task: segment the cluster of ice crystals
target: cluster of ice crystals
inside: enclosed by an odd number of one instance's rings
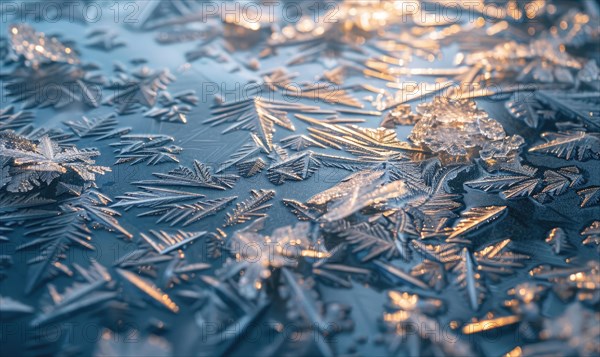
[[[503,139],[498,141],[490,142],[485,143],[482,149],[479,153],[481,158],[485,160],[502,159],[509,159],[513,157],[525,143],[525,141],[521,136],[517,135],[512,136],[503,138]]]
[[[507,157],[522,145],[522,138],[518,137],[507,138],[506,134],[501,124],[488,116],[484,110],[478,109],[475,102],[467,100],[452,100],[442,97],[437,97],[431,102],[418,105],[417,111],[422,117],[415,126],[409,138],[415,144],[426,148],[435,153],[446,154],[453,157],[472,157],[479,153],[484,159],[495,157]]]
[[[320,246],[320,242],[314,242],[309,238],[311,225],[305,222],[290,226],[281,227],[274,230],[271,236],[265,236],[252,231],[238,231],[233,237],[231,251],[235,254],[237,267],[232,270],[244,270],[238,282],[239,293],[250,299],[256,298],[264,285],[264,281],[270,278],[273,269],[284,267],[293,267],[297,265],[300,258],[315,259],[324,258],[327,254],[324,248]]]
[[[23,24],[10,26],[11,44],[13,50],[17,56],[22,56],[25,60],[25,64],[29,66],[36,67],[44,63],[59,62],[73,64],[79,63],[78,57],[73,49],[67,46],[54,37],[46,37],[44,33],[37,32],[31,26]]]

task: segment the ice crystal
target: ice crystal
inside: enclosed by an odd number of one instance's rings
[[[36,238],[18,247],[21,249],[30,249],[35,248],[39,250],[39,254],[28,262],[32,265],[26,287],[27,291],[32,291],[42,282],[55,276],[60,272],[72,275],[69,267],[60,262],[64,259],[64,252],[74,244],[93,251],[95,247],[90,243],[92,228],[103,228],[107,230],[117,232],[127,238],[132,238],[131,233],[121,226],[117,218],[119,214],[106,206],[111,202],[108,197],[95,190],[88,190],[79,197],[71,198],[61,203],[58,213],[47,217],[28,217],[30,229],[25,234]]]
[[[127,210],[134,207],[141,208],[163,208],[168,205],[199,198],[203,198],[204,195],[197,193],[147,186],[139,186],[144,191],[129,192],[122,196],[115,197],[121,201],[113,205],[113,207],[123,207]]]
[[[122,269],[117,269],[117,273],[125,280],[145,294],[153,301],[159,305],[174,313],[178,313],[180,308],[177,304],[170,299],[169,295],[166,294],[159,288],[151,282],[144,278],[143,278],[136,274],[126,270]]]
[[[11,129],[16,129],[24,126],[29,124],[33,121],[34,117],[34,113],[27,111],[16,111],[13,105],[4,108],[0,108],[0,130]]]
[[[477,230],[482,226],[502,217],[506,212],[507,206],[489,206],[485,207],[474,207],[461,214],[461,218],[448,237],[449,241],[460,236],[465,235],[475,230]]]
[[[304,221],[308,220],[312,221],[316,221],[319,216],[323,214],[323,210],[315,209],[295,200],[289,199],[283,199],[282,201],[299,220]]]
[[[553,197],[566,193],[569,188],[579,188],[584,181],[584,177],[580,169],[574,166],[560,168],[555,170],[550,169],[544,170],[540,170],[529,167],[524,167],[516,172],[512,171],[502,171],[497,174],[491,175],[487,175],[480,179],[464,183],[470,187],[491,192],[500,192],[505,199],[516,199],[524,197],[531,197],[541,202],[546,202]]]
[[[480,248],[474,253],[474,257],[478,265],[478,270],[485,274],[490,278],[497,281],[499,275],[509,275],[515,273],[515,269],[522,268],[525,266],[525,261],[529,260],[530,256],[521,252],[515,245],[515,243],[510,239],[505,239],[495,243],[488,244]]]
[[[42,63],[61,62],[72,64],[79,63],[79,59],[74,49],[67,46],[60,42],[58,38],[54,37],[46,37],[44,33],[38,33],[30,25],[23,24],[9,26],[9,31],[11,35],[11,42],[13,50],[17,56],[22,56],[28,66],[37,67]]]
[[[153,107],[156,102],[160,91],[164,91],[169,83],[175,80],[175,78],[168,69],[158,70],[154,70],[147,67],[141,67],[129,74],[125,68],[117,67],[115,76],[105,88],[111,90],[115,93],[103,99],[103,103],[109,105],[116,106],[118,114],[131,114],[141,107]]]
[[[238,203],[233,211],[227,214],[225,226],[229,226],[244,223],[255,218],[266,216],[265,210],[270,208],[272,204],[264,204],[275,196],[275,190],[266,190],[262,189],[260,190],[251,190],[251,197],[242,202]]]
[[[118,39],[118,33],[109,30],[103,29],[96,29],[91,31],[86,35],[87,39],[85,46],[92,48],[99,49],[104,51],[109,52],[115,49],[127,45],[124,41]]]
[[[9,297],[4,297],[0,296],[0,311],[3,315],[9,317],[7,318],[13,317],[20,314],[28,314],[33,312],[34,310],[32,307],[22,303]]]
[[[591,225],[583,229],[580,234],[584,238],[582,243],[587,246],[596,246],[597,250],[600,251],[600,221],[594,221]]]
[[[530,148],[528,152],[537,153],[550,154],[568,160],[575,159],[579,161],[583,161],[595,158],[600,158],[600,135],[596,133],[588,133],[581,131],[568,131],[570,132],[545,133],[541,136],[548,142]]]
[[[276,156],[274,162],[268,167],[267,176],[272,183],[277,184],[281,184],[288,180],[297,181],[305,180],[313,175],[322,164],[315,154],[310,151],[306,151],[290,155],[282,149],[275,147],[272,156]]]
[[[325,148],[325,146],[308,136],[304,135],[292,135],[285,138],[281,139],[280,143],[282,148],[288,148],[296,151],[300,151],[309,147],[314,147]]]
[[[227,160],[220,165],[217,172],[221,172],[233,166],[237,167],[240,175],[246,177],[250,177],[255,175],[262,171],[267,165],[264,159],[262,158],[263,154],[267,154],[269,150],[261,144],[260,139],[255,135],[251,133],[251,140],[240,146],[238,150]]]
[[[200,161],[194,160],[192,168],[181,166],[167,173],[153,173],[159,179],[155,180],[147,180],[136,182],[136,184],[145,185],[171,186],[194,187],[199,187],[217,189],[223,190],[232,188],[239,177],[235,175],[225,174],[215,174],[212,169]]]
[[[0,249],[0,279],[9,289],[0,296],[0,313],[33,332],[21,352],[19,334],[7,352],[43,355],[196,355],[490,355],[598,355],[596,309],[600,300],[598,252],[600,248],[599,185],[597,177],[600,73],[595,56],[600,8],[595,1],[480,1],[472,6],[444,0],[427,0],[427,5],[453,15],[468,10],[481,19],[459,23],[398,1],[325,3],[310,0],[293,7],[280,4],[227,2],[223,18],[200,0],[137,1],[122,9],[130,30],[93,28],[76,36],[81,52],[60,37],[41,34],[25,25],[8,25],[7,39],[0,37],[1,80],[5,99],[23,103],[0,108]],[[84,320],[104,326],[93,343],[62,337],[53,342],[37,329]],[[93,162],[165,164],[163,171],[125,165],[133,190],[117,177],[96,177],[108,169]],[[202,107],[193,86],[206,80],[223,82],[212,107]],[[140,47],[132,38],[154,38],[125,65],[115,62],[112,77],[98,75],[115,55],[121,58]],[[8,19],[40,17],[44,2],[32,1],[32,12],[6,7]],[[231,82],[252,85],[251,90],[232,100]],[[174,77],[168,69],[150,69],[158,63],[184,78],[172,92]],[[365,307],[384,306],[386,312],[376,320]],[[98,58],[99,65],[83,64],[77,58]],[[23,295],[12,283],[24,275]],[[503,338],[491,344],[486,333],[503,334]],[[64,23],[56,31],[83,28]],[[80,251],[96,255],[96,260],[76,255]],[[66,1],[48,11],[66,10]],[[114,205],[99,187],[117,198]],[[453,65],[446,59],[458,49]],[[109,110],[90,109],[104,103]]]
[[[382,224],[372,224],[374,225],[356,226],[345,231],[340,234],[354,246],[353,252],[363,252],[367,253],[360,260],[364,262],[374,259],[380,256],[384,256],[388,259],[399,257],[409,260],[410,256],[410,250],[407,246],[406,242],[403,242],[400,237],[396,238]]]
[[[511,115],[516,119],[524,122],[529,127],[534,129],[539,127],[545,119],[549,119],[553,118],[555,114],[554,111],[546,109],[537,100],[529,98],[519,98],[518,95],[513,95],[510,101],[506,102],[505,105]]]
[[[380,126],[385,128],[392,129],[397,125],[413,125],[417,123],[420,119],[420,115],[412,112],[410,105],[405,104],[401,104],[390,110],[383,120],[380,124]]]
[[[157,223],[168,222],[173,226],[179,224],[186,226],[191,224],[208,216],[214,215],[226,208],[234,201],[238,198],[236,196],[203,201],[198,201],[194,203],[176,204],[162,205],[152,210],[139,215],[139,216],[162,215],[157,221]]]
[[[261,146],[272,149],[272,141],[275,125],[291,130],[295,130],[294,126],[287,116],[287,111],[306,111],[315,110],[314,107],[289,102],[271,101],[257,97],[224,104],[212,109],[213,117],[205,121],[206,124],[217,125],[227,123],[233,123],[222,132],[227,133],[236,130],[247,130],[254,133]]]
[[[551,109],[563,114],[568,118],[582,121],[586,124],[596,128],[600,128],[600,101],[599,97],[600,92],[596,91],[588,92],[581,92],[551,91],[540,91],[536,93],[536,98]]]
[[[367,158],[376,158],[402,157],[402,153],[409,151],[421,151],[408,143],[399,140],[395,131],[390,129],[382,128],[373,129],[351,125],[342,125],[332,124],[312,118],[302,114],[296,114],[297,118],[309,123],[312,127],[308,129],[312,137],[317,141],[333,148],[340,149],[342,148],[355,154]]]
[[[57,143],[62,146],[68,146],[75,141],[73,134],[67,133],[60,129],[39,127],[36,127],[30,124],[19,129],[16,133],[17,134],[24,137],[29,140],[36,141],[46,136]]]
[[[379,259],[373,261],[374,265],[378,270],[389,278],[393,284],[401,283],[410,285],[410,286],[425,290],[428,290],[428,285],[423,282],[405,271],[397,266]]]
[[[441,291],[446,285],[445,271],[443,265],[437,262],[426,259],[423,262],[416,265],[412,268],[410,274],[416,278],[425,281],[427,281],[429,286],[436,291]]]
[[[82,138],[93,137],[97,140],[102,140],[127,134],[132,128],[128,128],[114,129],[118,125],[118,121],[116,118],[116,114],[112,113],[104,116],[89,118],[83,116],[80,121],[68,121],[64,122],[76,135]]]
[[[117,143],[111,144],[111,146],[120,148],[116,150],[118,159],[115,164],[129,163],[131,165],[135,165],[145,161],[148,165],[155,165],[167,162],[179,162],[177,155],[182,151],[181,147],[174,145],[166,145],[174,141],[173,137],[166,135],[139,135],[129,134],[121,136],[121,141]]]
[[[79,150],[75,147],[62,147],[46,136],[37,141],[31,141],[15,134],[5,133],[0,137],[0,156],[8,160],[6,164],[10,166],[9,171],[9,179],[5,183],[8,191],[15,192],[24,192],[32,190],[36,187],[50,184],[56,179],[72,173],[84,181],[95,181],[95,174],[103,174],[111,169],[107,167],[95,165],[93,158],[100,155],[98,151],[90,149]]]
[[[477,108],[475,102],[467,100],[451,100],[444,97],[436,97],[432,102],[418,105],[417,111],[422,117],[415,126],[410,136],[410,140],[417,145],[423,146],[433,152],[450,157],[469,158],[479,155],[486,160],[494,158],[506,159],[514,156],[524,141],[519,136],[507,137],[501,124],[495,120],[490,118],[486,112]]]
[[[598,322],[600,319],[600,314],[595,310],[590,310],[586,309],[579,303],[576,302],[569,305],[557,319],[553,320],[546,320],[544,324],[544,328],[541,334],[545,339],[556,339],[559,343],[559,347],[552,350],[561,354],[576,354],[583,355],[600,353],[600,347],[596,342],[600,336],[600,325]]]
[[[175,250],[181,249],[206,234],[208,232],[194,232],[178,231],[175,233],[170,233],[163,231],[158,231],[150,230],[151,235],[141,234],[141,237],[149,244],[160,254],[167,254]]]
[[[573,247],[570,243],[567,235],[565,231],[561,228],[553,228],[548,234],[546,238],[546,243],[550,244],[554,253],[558,255],[559,254],[564,254],[573,249]]]
[[[331,207],[326,214],[320,218],[325,221],[332,221],[345,218],[352,214],[357,212],[362,209],[370,206],[384,204],[389,200],[393,200],[400,201],[408,199],[411,195],[403,181],[395,181],[381,186],[360,186],[356,187],[341,200]]]
[[[475,310],[478,310],[486,295],[486,288],[483,282],[483,276],[478,272],[471,254],[467,248],[463,248],[460,256],[460,260],[452,270],[457,274],[456,282],[465,292],[471,307]]]
[[[195,91],[191,90],[178,93],[172,95],[168,92],[160,92],[158,101],[162,107],[154,107],[144,113],[145,116],[157,119],[161,121],[187,123],[187,115],[198,102],[199,98],[195,95]]]
[[[305,279],[298,275],[293,273],[289,268],[282,268],[282,288],[280,291],[283,298],[286,299],[287,318],[297,323],[301,326],[301,330],[307,330],[312,332],[311,335],[319,334],[319,338],[321,338],[352,330],[354,326],[354,322],[349,318],[350,312],[350,307],[337,302],[333,302],[325,303],[316,288],[316,283],[314,279],[310,278]],[[321,355],[332,355],[332,348],[326,339],[315,345]],[[305,343],[310,343],[311,339],[305,336]]]
[[[542,37],[525,44],[514,41],[508,41],[499,44],[493,49],[469,54],[465,61],[468,65],[492,68],[503,68],[498,71],[490,70],[488,75],[498,77],[499,79],[511,74],[510,78],[515,82],[528,83],[545,83],[574,85],[576,72],[581,69],[582,64],[573,56],[567,52],[560,50],[561,43]]]
[[[61,295],[52,284],[48,285],[49,294],[53,302],[46,307],[45,311],[39,314],[31,323],[34,326],[42,326],[59,320],[67,315],[87,311],[104,303],[109,300],[116,298],[117,293],[110,289],[112,278],[106,268],[93,260],[92,265],[87,271],[77,265],[78,270],[83,276],[85,280],[83,283],[75,283],[65,289]]]
[[[543,280],[554,283],[554,290],[563,300],[568,300],[575,294],[580,301],[591,301],[593,303],[598,300],[598,296],[600,293],[600,285],[599,281],[600,273],[600,267],[597,261],[591,260],[584,265],[578,266],[554,267],[546,264],[540,265],[530,270],[530,275],[536,279]]]
[[[293,227],[282,227],[277,229],[269,236],[263,236],[257,233],[246,230],[238,231],[233,235],[231,245],[232,252],[236,257],[235,272],[244,271],[238,282],[241,294],[254,300],[265,285],[264,281],[270,279],[272,268],[293,267],[298,264],[299,259],[308,258],[323,258],[328,254],[310,240],[310,225],[306,223],[300,223]],[[258,249],[248,249],[249,245]],[[270,254],[264,254],[268,249]]]
[[[369,186],[376,186],[383,183],[382,177],[385,173],[381,171],[360,171],[348,177],[335,186],[327,190],[323,191],[312,197],[306,203],[317,205],[323,205],[331,201],[346,197],[353,191],[351,189]]]
[[[432,353],[426,351],[441,351],[445,354],[455,356],[468,355],[473,353],[469,345],[461,341],[450,331],[453,342],[435,337],[425,332],[442,329],[435,316],[443,311],[444,305],[442,301],[438,299],[424,297],[406,292],[390,291],[388,295],[390,302],[388,310],[384,313],[383,320],[387,333],[385,337],[390,352],[395,353],[406,351],[410,353]],[[411,343],[404,343],[410,334],[415,333],[414,326],[421,326],[416,331],[418,340]]]
[[[35,69],[26,67],[17,67],[13,71],[1,74],[0,78],[7,80],[5,86],[9,96],[13,98],[15,102],[23,102],[24,108],[43,107],[53,107],[57,109],[81,103],[89,107],[99,107],[102,94],[102,88],[106,79],[94,72],[97,68],[93,65],[71,65],[63,63],[47,63]]]

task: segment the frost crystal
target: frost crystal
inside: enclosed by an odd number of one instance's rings
[[[10,72],[0,75],[6,83],[5,88],[9,97],[15,102],[23,102],[23,108],[46,107],[53,106],[56,110],[67,106],[81,103],[91,107],[96,107],[100,106],[101,90],[105,78],[97,73],[95,65],[70,65],[66,63],[50,63],[39,66],[39,68],[17,67]]]
[[[23,24],[10,26],[11,42],[13,50],[17,56],[22,56],[25,60],[25,64],[29,66],[36,67],[43,63],[58,62],[62,62],[72,64],[79,63],[79,60],[74,50],[60,42],[56,37],[46,37],[44,33],[37,32],[30,26]]]
[[[272,277],[272,269],[287,267],[294,267],[298,264],[300,259],[321,259],[327,256],[327,252],[320,246],[319,242],[313,242],[310,237],[311,232],[309,223],[299,223],[293,227],[287,226],[276,229],[270,236],[264,236],[250,230],[237,231],[232,238],[230,250],[235,254],[236,262],[230,271],[243,271],[238,283],[240,294],[252,299],[256,298],[259,292],[264,286],[263,282]]]
[[[35,142],[13,133],[8,132],[0,135],[0,158],[6,160],[5,166],[10,165],[9,178],[7,182],[7,190],[11,192],[26,192],[44,184],[49,184],[57,178],[63,175],[72,173],[85,181],[95,181],[95,174],[103,174],[111,169],[107,167],[94,165],[95,161],[91,159],[100,155],[99,151],[88,149],[80,150],[74,147],[62,147],[56,142],[51,140],[47,135]]]
[[[410,136],[410,140],[415,144],[426,147],[432,152],[451,157],[471,158],[479,154],[482,158],[487,159],[498,157],[506,158],[516,153],[519,148],[523,143],[523,139],[519,136],[507,137],[501,124],[488,116],[485,111],[477,108],[475,102],[467,100],[452,101],[443,97],[437,97],[430,103],[425,103],[418,106],[417,111],[423,118],[416,124]]]
[[[28,0],[25,7],[7,8],[8,25],[0,35],[0,139],[0,284],[0,319],[21,328],[2,348],[6,355],[185,356],[263,355],[268,356],[356,356],[360,355],[493,356],[600,355],[600,73],[598,51],[600,8],[599,1],[519,0],[429,1],[279,1],[226,1],[206,7],[207,0],[133,1],[117,9],[105,0],[72,19],[82,23],[53,22],[71,8],[47,7],[48,0]],[[61,334],[82,321],[99,327],[78,337]],[[103,8],[101,14],[116,15],[110,29],[88,17]],[[39,329],[58,326],[59,337]],[[467,10],[475,21],[462,21]]]

